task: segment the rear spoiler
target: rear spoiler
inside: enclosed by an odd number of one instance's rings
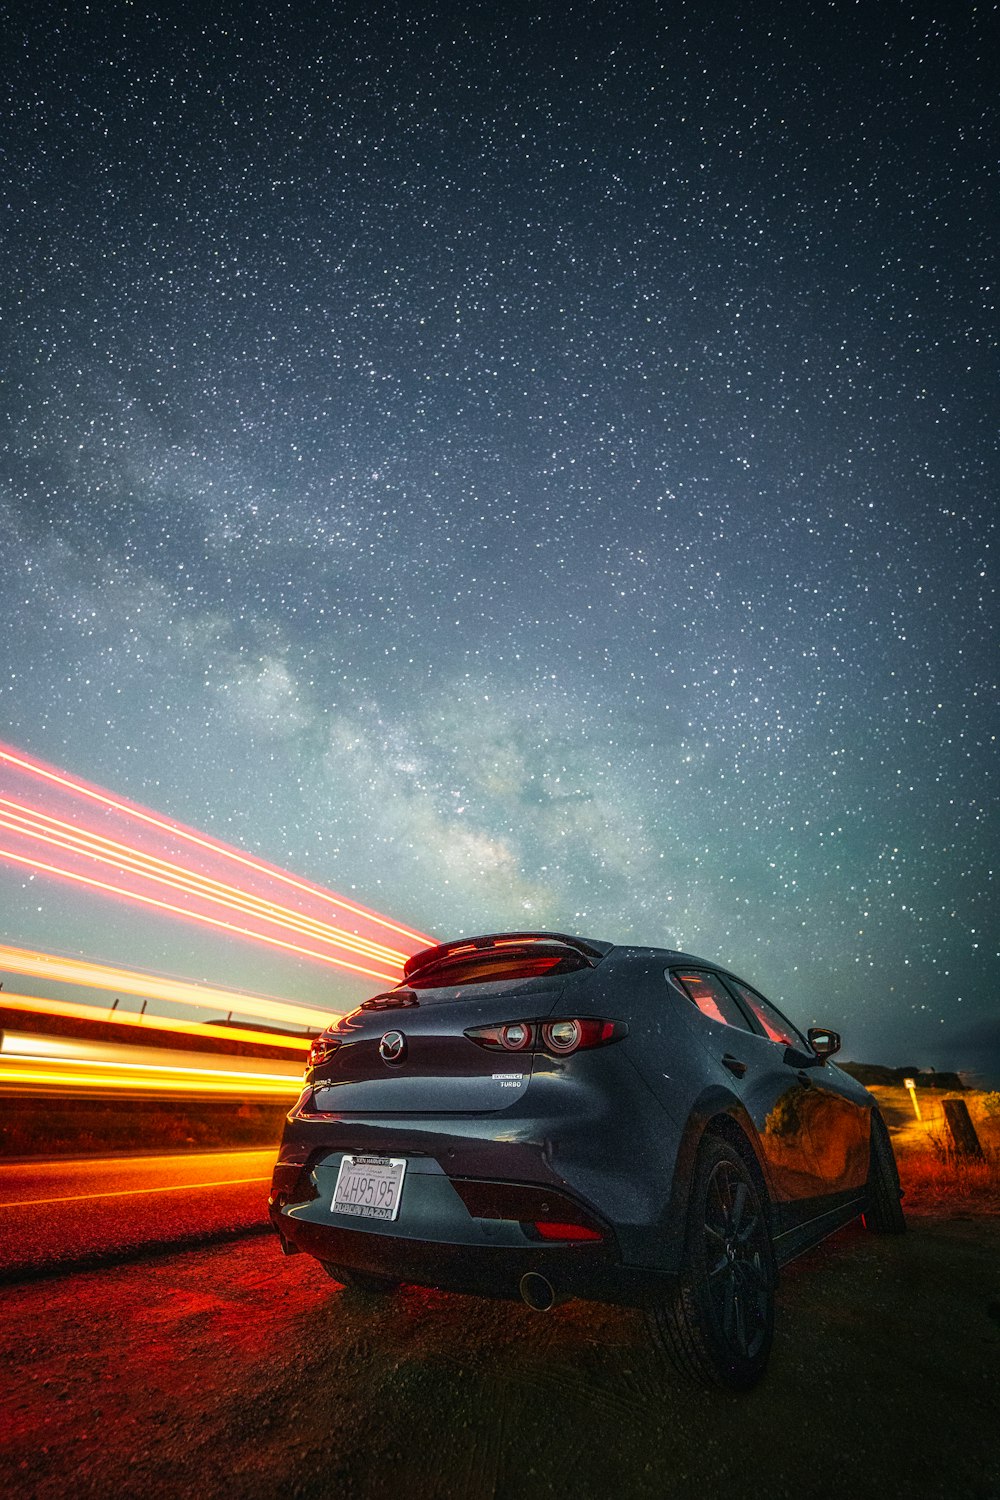
[[[530,931],[526,932],[511,932],[458,939],[422,950],[408,958],[404,966],[403,977],[408,981],[419,971],[433,967],[447,959],[465,953],[498,951],[506,947],[522,947],[532,943],[559,944],[569,948],[595,963],[607,955],[615,945],[611,943],[598,940],[586,940],[562,933]]]

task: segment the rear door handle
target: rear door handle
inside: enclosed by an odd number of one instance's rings
[[[748,1065],[731,1054],[727,1053],[722,1058],[722,1062],[732,1073],[738,1077],[743,1077],[747,1070]]]

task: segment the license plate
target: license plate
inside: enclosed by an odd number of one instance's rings
[[[397,1218],[406,1163],[405,1159],[366,1155],[345,1155],[340,1167],[331,1205],[333,1212],[382,1221],[392,1221]]]

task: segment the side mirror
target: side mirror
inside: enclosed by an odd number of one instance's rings
[[[838,1052],[841,1048],[841,1039],[840,1034],[827,1028],[814,1028],[808,1029],[807,1036],[810,1046],[817,1057],[824,1061]]]

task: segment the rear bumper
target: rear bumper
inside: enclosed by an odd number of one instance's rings
[[[664,1279],[654,1273],[621,1266],[598,1246],[577,1249],[559,1245],[526,1248],[474,1246],[389,1237],[376,1232],[348,1230],[297,1219],[279,1210],[271,1209],[271,1222],[288,1244],[334,1266],[371,1272],[398,1281],[450,1292],[517,1300],[521,1278],[528,1272],[540,1273],[550,1282],[559,1298],[577,1298],[629,1306],[643,1305],[663,1289]]]
[[[300,1250],[334,1266],[377,1273],[391,1279],[450,1292],[514,1299],[518,1297],[520,1280],[528,1271],[544,1275],[560,1296],[629,1303],[639,1299],[636,1291],[627,1289],[618,1269],[596,1245],[584,1251],[555,1246],[525,1248],[476,1246],[389,1237],[376,1232],[352,1231],[295,1219],[272,1211],[272,1222],[286,1240]]]
[[[558,1295],[629,1305],[641,1304],[663,1288],[662,1274],[624,1265],[614,1229],[577,1200],[555,1187],[451,1178],[433,1157],[409,1159],[398,1219],[389,1224],[335,1214],[330,1204],[343,1152],[318,1151],[302,1162],[278,1162],[269,1205],[271,1222],[286,1244],[332,1265],[451,1292],[516,1299],[522,1277],[530,1271],[546,1277]],[[600,1241],[542,1240],[531,1220],[556,1222],[583,1222],[600,1227]]]

